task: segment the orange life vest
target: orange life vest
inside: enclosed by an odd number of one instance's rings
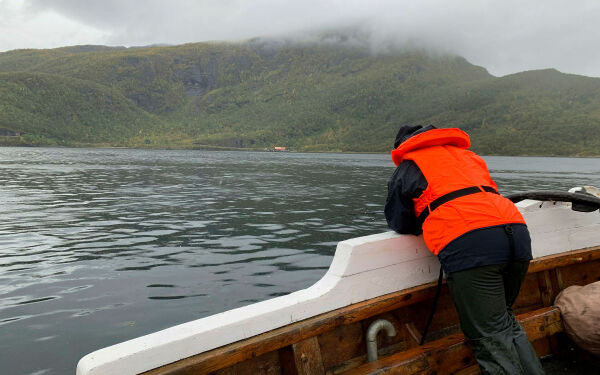
[[[447,129],[433,129],[414,136],[400,144],[391,154],[393,162],[398,165],[404,160],[411,160],[415,162],[423,174],[428,184],[426,189],[414,202],[415,214],[417,218],[435,200],[449,193],[471,187],[490,187],[497,191],[497,186],[491,178],[486,165],[482,158],[467,149],[470,145],[469,135],[459,129],[449,128]],[[498,194],[481,189],[478,193],[461,196],[448,201],[431,211],[422,225],[424,240],[430,250],[436,255],[451,241],[472,230],[511,223],[525,223],[523,217],[512,202]]]

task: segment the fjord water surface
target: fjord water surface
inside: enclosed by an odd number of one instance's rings
[[[394,168],[388,155],[274,153],[105,149],[0,148],[0,374],[72,374],[79,358],[94,350],[177,324],[308,287],[326,273],[338,241],[387,230],[382,210],[386,195],[386,183]],[[566,189],[577,185],[600,185],[600,159],[486,157],[487,162],[502,193],[539,189]]]

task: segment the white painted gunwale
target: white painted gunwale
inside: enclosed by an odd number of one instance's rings
[[[81,359],[77,367],[77,375],[137,374],[299,321],[359,302],[436,280],[440,267],[437,258],[428,251],[421,237],[386,232],[339,242],[329,271],[313,286],[287,295],[231,310],[179,325],[92,352]],[[531,235],[534,258],[600,245],[600,216],[597,211],[588,214],[572,211],[569,203],[554,203],[526,200],[517,204],[528,224]]]

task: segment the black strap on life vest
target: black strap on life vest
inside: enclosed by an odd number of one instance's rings
[[[421,346],[425,343],[429,328],[434,316],[437,306],[441,291],[443,280],[443,270],[440,265],[440,269],[436,291],[428,319],[423,333],[419,344]],[[510,251],[509,258],[505,271],[504,272],[506,276],[509,273],[511,268],[514,261],[516,249],[514,234],[514,230],[510,224],[503,226],[509,240],[509,247]]]
[[[441,291],[441,288],[443,280],[443,269],[440,264],[440,268],[436,292],[433,302],[429,317],[427,321],[426,325],[419,344],[422,346],[425,342],[431,322],[432,322],[434,314],[436,310]]]
[[[436,199],[427,206],[420,214],[417,219],[420,225],[422,225],[431,212],[443,204],[454,199],[464,196],[478,193],[483,192],[488,192],[496,194],[500,194],[492,187],[488,186],[473,186],[465,188],[459,189],[446,194]]]
[[[508,224],[504,226],[504,229],[506,233],[509,240],[509,245],[510,251],[509,258],[505,272],[507,274],[509,273],[515,258],[516,246],[515,244],[514,231],[511,225],[509,224]]]
[[[488,192],[496,194],[500,194],[495,189],[489,186],[473,186],[450,192],[436,199],[427,206],[421,213],[418,218],[419,224],[422,225],[425,220],[433,210],[447,202],[460,197],[481,192]],[[425,343],[429,328],[434,316],[437,306],[441,290],[443,279],[443,270],[441,266],[435,295],[429,317],[420,341],[420,346]],[[512,227],[506,225],[505,229],[509,237],[511,249],[510,264],[514,256],[514,239],[512,231]]]

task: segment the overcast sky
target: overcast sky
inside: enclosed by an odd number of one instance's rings
[[[389,44],[417,46],[455,53],[499,76],[530,69],[555,68],[563,72],[600,77],[600,0],[501,0],[497,1],[467,0],[264,0],[0,0],[0,51],[22,48],[46,48],[82,44],[96,44],[133,46],[155,44],[177,44],[215,40],[240,40],[256,37],[290,37],[301,36],[326,29],[357,28],[367,35],[372,47]]]

